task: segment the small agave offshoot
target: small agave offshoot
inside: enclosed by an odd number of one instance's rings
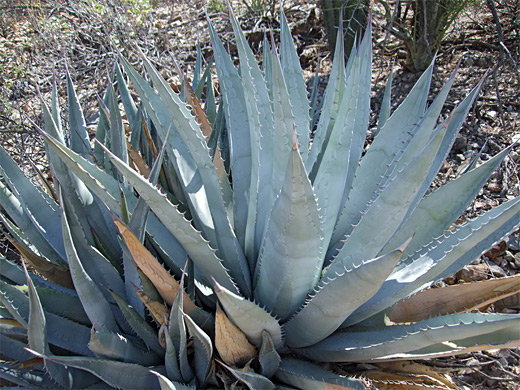
[[[426,288],[459,270],[520,225],[520,197],[512,199],[462,224],[455,223],[514,145],[481,164],[475,161],[462,175],[427,195],[483,82],[479,83],[445,120],[438,119],[455,74],[427,107],[433,64],[425,72],[402,103],[391,113],[389,80],[375,137],[369,148],[363,149],[369,125],[372,57],[370,28],[345,64],[342,44],[337,45],[333,66],[323,100],[318,105],[316,87],[309,98],[287,20],[282,12],[279,54],[265,39],[261,68],[231,12],[240,65],[238,70],[209,22],[220,95],[217,100],[210,70],[213,60],[204,71],[199,51],[192,85],[183,77],[180,93],[175,92],[143,55],[144,77],[120,54],[100,106],[95,143],[90,141],[80,103],[67,73],[69,124],[62,126],[56,84],[52,90],[50,108],[43,103],[44,129],[38,129],[45,141],[53,183],[39,186],[25,176],[4,149],[0,149],[2,222],[9,240],[20,252],[23,264],[0,258],[0,340],[5,361],[0,364],[0,377],[28,388],[151,388],[174,389],[218,387],[224,371],[251,389],[269,389],[282,384],[304,389],[328,387],[363,389],[363,379],[349,378],[326,371],[316,362],[381,362],[439,357],[478,350],[519,346],[520,315],[483,312],[475,310],[519,291],[519,276],[434,289]],[[139,95],[139,102],[133,100],[129,87]],[[204,90],[205,108],[200,103]]]

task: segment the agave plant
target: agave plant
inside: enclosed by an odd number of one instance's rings
[[[332,72],[320,110],[308,94],[288,25],[282,12],[280,54],[265,41],[261,68],[231,14],[240,64],[238,70],[209,23],[221,94],[217,105],[209,65],[203,73],[199,55],[192,86],[183,77],[183,89],[178,95],[143,55],[144,77],[120,54],[100,108],[95,144],[90,142],[80,104],[67,73],[69,129],[61,124],[57,88],[53,85],[50,108],[43,102],[44,129],[40,129],[54,183],[40,186],[28,179],[4,149],[0,148],[2,221],[8,237],[24,259],[23,265],[1,258],[0,333],[3,354],[11,360],[1,363],[0,376],[21,386],[47,388],[148,388],[177,389],[219,386],[216,372],[224,370],[250,388],[272,388],[281,383],[299,388],[321,388],[329,382],[341,388],[364,388],[362,381],[325,371],[317,362],[380,362],[438,357],[476,350],[519,346],[520,315],[475,312],[481,306],[519,291],[518,277],[436,289],[426,288],[463,267],[520,225],[520,198],[513,199],[461,225],[454,224],[513,146],[425,196],[482,84],[478,84],[444,121],[437,120],[455,76],[451,77],[430,106],[426,107],[433,63],[395,111],[381,110],[377,135],[367,150],[363,150],[369,122],[371,70],[371,33],[369,29],[345,65],[342,39],[338,39]],[[128,80],[139,96],[138,104],[131,97]],[[206,90],[204,111],[199,101]]]

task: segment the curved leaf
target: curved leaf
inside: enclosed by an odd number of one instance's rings
[[[315,292],[299,312],[284,325],[287,346],[299,348],[311,345],[323,339],[333,333],[351,313],[375,294],[398,262],[406,245],[381,257],[364,262],[350,270],[346,269],[332,279],[322,279]]]
[[[262,331],[266,331],[270,334],[276,349],[282,347],[283,343],[283,336],[281,328],[277,320],[266,311],[254,303],[243,298],[233,293],[217,283],[215,283],[214,289],[220,302],[228,315],[235,325],[239,327],[247,336],[250,341],[257,346],[261,345]]]
[[[316,390],[334,389],[341,390],[362,390],[366,388],[364,384],[357,380],[338,375],[324,369],[319,366],[307,361],[290,358],[283,358],[279,368],[276,373],[276,377],[285,383],[301,389]]]
[[[86,272],[76,251],[67,219],[67,213],[65,209],[64,201],[62,199],[61,203],[63,208],[62,213],[62,223],[63,237],[71,274],[76,290],[85,310],[85,311],[91,322],[98,329],[106,330],[117,333],[119,329],[111,309],[110,305],[97,285]]]
[[[176,205],[172,204],[166,196],[162,194],[144,178],[115,156],[105,149],[113,163],[129,181],[135,189],[151,208],[155,213],[158,218],[164,225],[178,240],[183,246],[190,257],[201,271],[208,281],[212,276],[225,286],[236,291],[235,286],[221,262],[216,256],[214,251],[178,209]]]
[[[332,361],[340,362],[353,361],[357,362],[406,358],[409,351],[413,356],[415,351],[441,344],[445,350],[453,353],[458,350],[457,341],[472,338],[478,346],[478,339],[482,340],[482,344],[488,344],[488,336],[494,337],[495,333],[503,329],[512,329],[517,326],[517,336],[520,323],[520,315],[468,313],[440,316],[408,325],[397,325],[372,328],[368,329],[361,327],[335,334],[312,346],[297,350],[298,353],[318,361]],[[427,357],[426,353],[423,357]]]
[[[418,291],[427,287],[436,281],[446,277],[456,272],[476,258],[486,250],[520,225],[520,197],[494,208],[428,244],[420,251],[402,260],[398,268],[384,283],[376,295],[361,307],[346,320],[343,327],[355,324],[368,318]]]
[[[255,298],[268,310],[283,320],[291,315],[300,307],[309,291],[313,289],[317,282],[322,268],[324,250],[320,217],[317,204],[310,181],[309,181],[295,140],[283,188],[271,211],[255,271]]]
[[[66,366],[78,368],[90,372],[98,377],[111,386],[119,388],[144,389],[157,389],[158,385],[158,379],[150,372],[148,368],[141,366],[137,364],[120,362],[112,360],[80,357],[69,357],[47,356],[30,350],[34,355]]]

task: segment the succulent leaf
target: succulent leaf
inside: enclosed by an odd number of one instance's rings
[[[267,224],[266,231],[258,259],[255,272],[256,285],[254,291],[256,299],[270,312],[282,319],[286,319],[300,307],[309,291],[313,289],[319,278],[323,260],[323,251],[322,226],[318,208],[311,184],[308,178],[296,144],[294,144],[282,191],[274,204]]]
[[[259,349],[258,354],[258,358],[261,368],[261,374],[266,377],[270,378],[274,375],[278,368],[282,359],[276,350],[271,337],[269,333],[263,330],[262,335],[262,343]]]
[[[383,284],[377,294],[362,306],[346,320],[342,327],[350,326],[368,318],[412,294],[429,286],[435,281],[453,274],[476,258],[488,248],[515,229],[519,225],[520,217],[520,198],[516,198],[492,209],[452,231],[448,232],[419,251],[402,260],[398,267]]]
[[[344,47],[341,43],[343,39],[342,36],[342,28],[338,28],[338,33],[331,71],[323,99],[322,108],[316,132],[305,165],[311,179],[313,179],[320,161],[319,156],[324,151],[337,117],[345,87],[346,80]]]
[[[148,351],[144,345],[139,345],[123,335],[104,331],[97,331],[93,328],[91,335],[89,346],[91,350],[97,357],[137,364],[144,366],[150,366],[159,364],[162,360],[159,355],[152,351]]]
[[[6,185],[0,182],[0,203],[5,211],[16,225],[18,231],[23,232],[23,236],[27,236],[26,240],[22,239],[19,241],[26,242],[30,242],[34,247],[38,248],[38,252],[48,259],[53,259],[54,263],[62,266],[66,263],[66,259],[60,254],[59,250],[55,249],[52,244],[48,241],[42,233],[41,229],[38,228],[28,214],[24,209],[22,204]],[[3,224],[10,230],[12,235],[15,235],[12,229],[9,229],[9,222]],[[1,219],[6,220],[3,215]]]
[[[424,109],[428,93],[433,67],[433,62],[419,79],[406,98],[390,117],[363,157],[357,170],[348,199],[343,210],[339,216],[335,229],[335,233],[328,248],[336,247],[338,242],[352,230],[352,226],[357,225],[363,211],[380,186],[391,169],[395,167],[395,157],[400,155],[404,142],[409,138],[409,133],[415,126],[424,113]]]
[[[150,372],[155,375],[156,375],[159,381],[160,387],[161,390],[194,390],[195,388],[193,387],[184,385],[183,383],[172,381],[167,377],[155,371],[150,370]]]
[[[269,379],[262,375],[258,374],[251,370],[245,369],[241,369],[233,368],[225,364],[221,363],[230,373],[242,382],[251,390],[259,389],[263,389],[270,390],[275,389],[275,386]]]
[[[213,47],[218,76],[221,81],[222,95],[226,123],[230,141],[230,164],[234,179],[233,193],[234,205],[234,226],[240,245],[244,248],[249,212],[250,196],[255,196],[250,194],[252,165],[259,163],[252,158],[250,126],[241,79],[236,68],[226,52],[212,25],[208,20],[209,32]]]
[[[20,203],[24,213],[34,225],[37,230],[57,253],[59,259],[65,259],[65,254],[63,244],[61,237],[61,227],[59,221],[59,207],[51,197],[44,191],[40,188],[36,186],[27,178],[5,150],[4,148],[0,146],[0,171],[4,179],[8,185],[12,193]],[[22,230],[22,226],[18,225]],[[35,239],[34,244],[37,244]]]
[[[124,317],[132,329],[137,335],[147,346],[157,354],[163,354],[164,350],[161,346],[158,340],[158,336],[156,330],[147,322],[121,297],[114,292],[111,292]]]
[[[68,70],[66,66],[67,95],[69,116],[70,138],[70,148],[87,159],[91,159],[91,148],[85,120],[82,109]],[[55,118],[55,122],[59,122],[59,119]]]
[[[120,170],[129,181],[135,189],[151,208],[164,225],[178,240],[184,247],[190,257],[207,278],[213,277],[221,283],[231,289],[237,290],[227,273],[221,262],[216,256],[214,251],[203,238],[184,217],[171,202],[145,179],[134,171],[115,156],[111,155],[109,151],[106,150],[115,166]]]
[[[307,159],[310,141],[310,109],[307,91],[300,63],[287,20],[282,9],[280,24],[280,53],[281,63],[292,107],[295,120],[295,127],[298,140],[299,150],[304,161]]]
[[[298,353],[318,361],[366,361],[396,359],[410,359],[420,356],[426,358],[435,352],[429,351],[421,355],[421,349],[433,346],[442,346],[445,352],[455,353],[459,348],[457,344],[458,340],[473,339],[472,347],[479,344],[485,344],[489,341],[484,335],[491,335],[504,329],[511,329],[520,325],[520,320],[517,315],[472,313],[464,313],[439,316],[412,324],[370,328],[366,330],[361,327],[332,335],[322,341],[307,348],[299,349]]]
[[[370,204],[353,231],[346,239],[338,253],[334,258],[332,262],[325,270],[325,275],[332,276],[335,271],[344,267],[348,268],[352,266],[353,261],[366,260],[370,257],[376,257],[400,225],[421,187],[422,180],[428,171],[445,134],[446,128],[443,128],[424,148],[414,159],[403,168],[398,177],[393,178],[388,184],[383,187],[375,200]],[[375,235],[371,232],[378,231],[379,226],[385,226]]]
[[[76,250],[69,225],[67,214],[68,214],[62,201],[63,208],[62,221],[62,226],[64,242],[71,274],[75,288],[86,312],[91,322],[96,328],[117,333],[119,329],[111,309],[110,304],[106,299],[100,289],[85,270]]]
[[[215,282],[214,290],[218,297],[219,301],[234,324],[240,328],[247,336],[250,341],[256,346],[260,346],[262,339],[262,331],[267,331],[271,337],[276,349],[280,348],[283,344],[283,335],[282,330],[277,320],[266,311],[256,304],[237,295]]]
[[[361,390],[366,388],[362,382],[355,379],[348,378],[338,375],[326,370],[315,364],[302,360],[287,357],[283,358],[279,368],[276,373],[276,377],[284,382],[301,389],[313,389],[317,390],[322,389],[355,390]]]
[[[434,237],[438,237],[454,223],[475,197],[486,181],[511,150],[513,145],[511,145],[478,167],[447,183],[422,199],[415,210],[408,217],[385,248],[389,248],[399,242],[413,234],[414,238],[404,253],[410,254],[419,249],[418,245]],[[427,225],[423,223],[426,219],[430,222]]]
[[[90,358],[75,356],[66,357],[48,356],[32,351],[30,352],[37,356],[61,364],[65,366],[72,367],[88,371],[95,375],[111,386],[118,388],[143,389],[157,389],[158,379],[146,368],[137,364],[120,362],[114,360]]]
[[[209,375],[212,363],[213,348],[212,341],[208,335],[192,320],[190,316],[185,315],[184,318],[185,322],[194,343],[194,368],[196,377],[200,387],[204,387],[206,383],[208,375]]]
[[[286,341],[289,346],[297,348],[311,345],[323,339],[333,333],[351,313],[375,294],[386,279],[390,274],[402,255],[405,245],[385,255],[356,265],[351,269],[345,269],[341,274],[337,273],[333,280],[325,276],[320,283],[311,297],[301,310],[283,326],[286,333]]]

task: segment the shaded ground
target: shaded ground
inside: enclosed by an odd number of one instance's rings
[[[234,51],[231,28],[223,1],[215,0],[184,1],[110,0],[99,1],[1,0],[0,5],[0,138],[2,143],[31,174],[29,159],[45,172],[41,141],[35,134],[33,123],[41,123],[41,110],[37,88],[47,101],[54,70],[58,78],[63,116],[67,117],[64,78],[66,63],[85,109],[88,123],[95,130],[98,95],[103,95],[113,60],[112,44],[117,45],[127,58],[138,65],[136,46],[142,49],[173,85],[179,83],[168,52],[173,54],[189,75],[193,70],[197,41],[206,59],[211,57],[205,9],[213,22],[219,34]],[[493,74],[493,69],[501,58],[495,22],[485,3],[468,8],[450,30],[437,57],[434,79],[432,83],[432,98],[460,61],[460,68],[446,106],[445,116],[486,73],[490,73],[450,155],[434,184],[439,185],[457,176],[477,153],[482,149],[481,159],[486,160],[520,137],[520,71],[516,65],[520,59],[520,1],[508,0],[497,3],[501,25],[504,29],[505,47],[500,67]],[[453,358],[437,359],[429,363],[451,374],[461,387],[471,389],[519,388],[520,384],[520,351],[506,350],[495,353],[482,353]],[[306,78],[311,80],[320,62],[320,83],[324,87],[330,67],[330,57],[318,10],[309,2],[286,1],[285,8],[302,61]],[[394,70],[393,109],[402,99],[420,75],[407,72],[403,66],[405,53],[400,42],[386,35],[378,9],[374,7],[374,28],[373,111],[378,112],[392,60],[397,58]],[[520,271],[520,232],[515,233],[492,251],[444,283],[454,283],[515,274]],[[520,146],[516,147],[486,185],[463,218],[471,217],[520,194],[519,176]],[[233,1],[234,8],[253,47],[258,49],[264,28],[273,27],[277,36],[278,2],[265,0],[248,7],[245,1]],[[520,298],[516,296],[489,309],[505,312],[520,312]],[[0,249],[8,258],[17,256],[6,244]],[[335,366],[336,371],[364,369],[352,366]],[[373,114],[371,127],[377,126],[377,115]]]

